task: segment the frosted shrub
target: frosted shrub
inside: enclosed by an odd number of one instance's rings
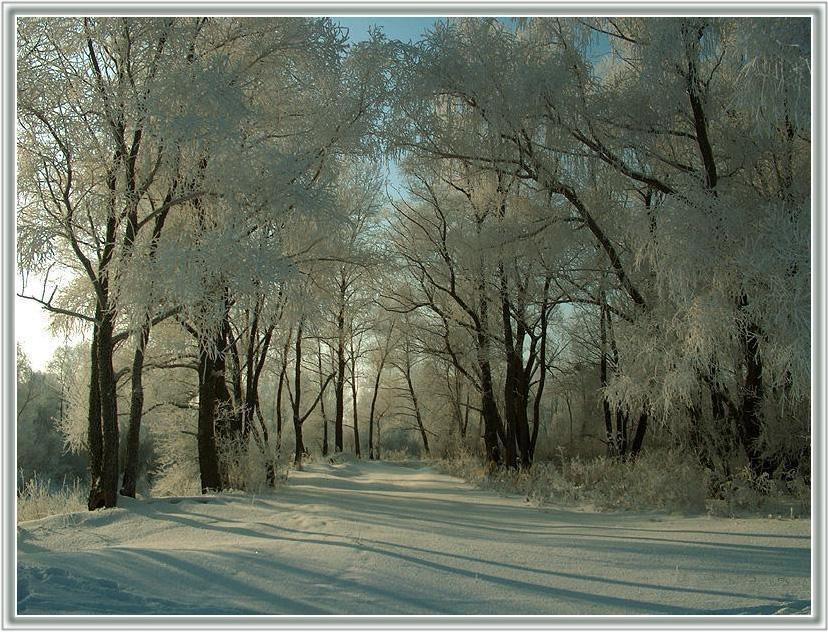
[[[596,506],[608,509],[626,509],[649,508],[668,511],[696,512],[704,510],[707,491],[707,475],[703,468],[691,460],[671,451],[644,454],[634,462],[607,467],[608,461],[603,459],[605,475],[594,483]]]
[[[560,465],[549,462],[537,462],[528,470],[498,469],[486,476],[480,462],[475,468],[472,461],[443,461],[438,465],[442,471],[474,482],[484,487],[506,493],[516,493],[537,504],[560,503],[584,503],[594,505],[597,509],[612,510],[652,509],[666,511],[695,512],[704,511],[707,486],[707,473],[699,466],[675,452],[660,451],[643,455],[633,462],[621,462],[603,457],[588,460],[576,458],[562,460]]]
[[[485,470],[482,458],[467,450],[455,453],[452,457],[441,460],[437,464],[438,469],[444,473],[474,482],[482,481],[485,475]]]
[[[406,448],[400,449],[384,450],[381,454],[382,460],[387,461],[406,461],[420,458],[417,456],[413,456]]]
[[[761,513],[786,517],[810,515],[810,487],[801,475],[787,480],[772,478],[767,474],[755,474],[747,467],[743,467],[729,480],[719,487],[716,499],[709,502],[710,512],[716,515],[727,515],[731,516],[743,513]]]
[[[179,462],[169,462],[163,466],[155,479],[151,492],[152,496],[192,496],[201,494],[200,479],[200,474],[197,461],[190,459],[186,459]]]
[[[36,475],[21,484],[17,493],[17,518],[18,522],[37,519],[49,516],[82,511],[86,510],[86,499],[88,491],[78,478],[70,482],[65,480],[58,486],[53,484],[51,480],[41,478]]]
[[[219,445],[219,458],[224,490],[241,490],[253,493],[260,493],[269,487],[267,479],[267,461],[265,456],[250,437],[246,445],[241,441],[222,441]],[[193,495],[200,494],[200,472],[197,460],[190,459],[168,463],[163,469],[153,489],[153,494],[164,495]],[[273,462],[276,481],[285,480],[286,464],[274,455]]]
[[[187,428],[186,432],[172,427],[159,433],[157,441],[160,457],[157,471],[153,473],[151,495],[156,496],[187,496],[200,494],[201,488],[195,427],[194,420],[189,416],[182,416],[175,420]]]
[[[239,490],[257,491],[266,486],[266,475],[265,460],[261,452],[253,443],[252,438],[248,438],[248,442],[241,439],[231,441],[223,440],[219,445],[219,458],[222,470],[225,474],[224,481],[226,487]]]
[[[333,452],[326,457],[322,457],[317,454],[310,454],[307,459],[303,459],[303,463],[320,462],[326,462],[334,465],[350,463],[356,462],[358,460],[354,454],[344,451],[342,452]],[[384,454],[382,458],[386,458]]]

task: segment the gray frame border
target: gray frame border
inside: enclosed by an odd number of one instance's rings
[[[826,0],[784,3],[779,1],[669,2],[646,0],[635,2],[506,2],[502,1],[440,2],[333,2],[329,1],[245,2],[234,3],[209,0],[202,2],[45,2],[0,0],[3,65],[2,156],[3,210],[0,223],[2,318],[0,381],[3,420],[2,429],[2,629],[228,629],[238,627],[257,629],[283,628],[290,629],[440,629],[449,627],[460,629],[544,628],[583,629],[826,629],[826,616],[826,391],[826,249],[826,97]],[[729,616],[674,616],[646,615],[592,616],[517,615],[493,616],[315,616],[269,615],[245,616],[17,616],[16,611],[16,500],[14,489],[16,453],[15,423],[16,373],[14,299],[16,237],[15,228],[15,17],[26,15],[85,15],[317,15],[355,16],[480,15],[648,15],[808,16],[812,23],[812,135],[816,140],[812,150],[811,314],[812,506],[811,615],[775,617],[743,615]]]

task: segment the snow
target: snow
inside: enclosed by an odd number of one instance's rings
[[[599,513],[563,507],[537,508],[518,498],[482,491],[420,463],[351,462],[337,465],[308,464],[304,471],[291,473],[289,483],[271,495],[254,496],[237,493],[188,498],[121,499],[123,507],[94,513],[72,513],[18,524],[18,613],[28,614],[510,614],[584,615],[589,614],[810,614],[810,520],[736,519],[644,513]]]

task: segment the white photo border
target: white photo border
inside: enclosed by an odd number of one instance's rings
[[[2,114],[2,212],[0,216],[0,260],[2,264],[2,321],[0,378],[2,422],[2,629],[173,629],[206,630],[247,628],[254,629],[539,629],[736,629],[759,630],[826,629],[826,395],[826,236],[826,78],[826,0],[807,2],[729,1],[552,2],[541,1],[365,2],[298,1],[278,2],[71,2],[0,1],[1,11],[3,107]],[[774,616],[734,615],[689,616],[635,615],[601,616],[510,615],[498,616],[457,616],[425,615],[399,616],[306,616],[278,615],[228,616],[140,616],[16,615],[16,387],[14,301],[16,236],[15,229],[15,118],[16,18],[29,15],[212,15],[256,16],[263,15],[306,16],[522,16],[623,15],[660,16],[697,15],[811,17],[812,66],[811,261],[811,422],[812,442],[811,579],[811,615]]]

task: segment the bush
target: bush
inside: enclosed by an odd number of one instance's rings
[[[192,435],[180,433],[160,436],[161,453],[165,455],[159,470],[153,476],[154,483],[150,493],[155,496],[192,496],[201,494],[200,473],[197,448],[193,444]],[[226,490],[240,490],[252,493],[261,493],[269,489],[265,456],[251,435],[247,442],[222,440],[219,444],[218,456]],[[277,484],[286,479],[288,454],[273,454],[273,461]]]
[[[501,468],[492,472],[487,477],[481,460],[471,456],[440,462],[439,466],[442,471],[474,482],[484,487],[506,493],[517,493],[538,504],[560,503],[592,505],[601,510],[655,509],[664,511],[697,512],[704,510],[707,487],[707,474],[701,467],[671,451],[661,451],[642,455],[635,461],[621,462],[603,457],[585,460],[579,458],[563,459],[557,464],[550,462],[536,462],[530,470],[512,470]]]
[[[221,469],[225,476],[225,486],[230,489],[257,492],[267,486],[266,473],[266,464],[264,456],[254,443],[251,436],[246,442],[240,438],[236,440],[222,440],[219,444],[219,458]]]
[[[421,458],[419,454],[420,453],[414,454],[406,448],[385,450],[381,454],[381,460],[385,461],[396,462],[414,460],[418,460]]]
[[[48,479],[44,479],[36,475],[20,484],[17,493],[17,518],[18,522],[33,520],[49,516],[82,511],[86,510],[86,503],[88,490],[79,479],[74,479],[70,484],[65,478],[59,486]]]
[[[780,517],[797,517],[810,515],[810,487],[802,476],[783,479],[772,478],[766,473],[756,475],[746,465],[731,478],[718,486],[716,499],[709,501],[710,512],[716,515],[734,516],[746,513],[762,513]]]

